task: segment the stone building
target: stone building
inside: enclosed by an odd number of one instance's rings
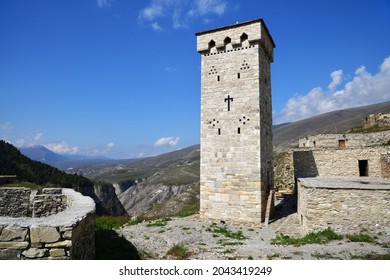
[[[306,177],[312,177],[341,176],[346,177],[350,176],[357,177],[375,177],[390,178],[390,173],[388,173],[390,152],[386,145],[390,140],[390,131],[382,131],[384,132],[349,134],[323,134],[314,136],[310,136],[299,140],[299,149],[295,149],[293,153],[295,177],[299,178]]]
[[[262,19],[258,19],[197,33],[197,50],[201,55],[201,124],[200,205],[200,215],[206,218],[228,221],[248,222],[259,224],[265,219],[267,200],[269,192],[273,185],[272,142],[272,112],[270,63],[273,63],[273,49],[275,45],[271,36]]]
[[[374,133],[317,135],[298,140],[300,148],[293,151],[294,173],[297,182],[298,200],[298,212],[303,231],[307,232],[326,228],[330,226],[342,230],[354,230],[390,224],[390,203],[390,150],[389,143],[390,131],[385,131]]]

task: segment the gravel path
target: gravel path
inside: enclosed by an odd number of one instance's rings
[[[291,214],[261,228],[256,228],[250,225],[215,224],[210,221],[201,220],[198,215],[182,218],[174,218],[159,224],[152,222],[146,222],[136,225],[123,227],[117,230],[118,234],[124,237],[136,247],[143,259],[167,259],[172,258],[167,252],[176,245],[182,245],[188,254],[187,259],[211,260],[216,259],[297,259],[301,260],[320,259],[341,259],[368,258],[372,256],[390,255],[390,225],[377,225],[363,232],[374,238],[375,243],[351,242],[346,239],[335,241],[322,245],[317,244],[300,246],[292,245],[272,245],[271,240],[279,233],[292,236],[302,236],[299,225],[297,214]],[[234,233],[240,236],[237,232],[241,231],[245,239],[235,239],[213,231],[226,227],[227,232]],[[352,232],[338,228],[337,233],[342,234],[360,232]]]

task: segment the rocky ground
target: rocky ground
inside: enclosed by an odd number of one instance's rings
[[[291,245],[271,245],[272,241],[278,234],[282,234],[297,237],[303,236],[299,225],[297,213],[287,213],[267,226],[257,227],[250,225],[221,224],[210,221],[201,220],[198,215],[181,218],[164,219],[151,222],[145,222],[135,225],[123,227],[116,231],[135,246],[143,259],[162,259],[181,258],[206,260],[223,259],[296,259],[300,260],[321,259],[377,259],[390,258],[390,225],[376,225],[370,228],[362,228],[358,230],[338,228],[334,230],[340,234],[362,233],[372,237],[374,242],[352,242],[345,237],[341,240],[335,240],[325,244]]]

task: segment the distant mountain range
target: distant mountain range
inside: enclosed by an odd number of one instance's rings
[[[50,150],[43,146],[37,145],[36,146],[26,147],[22,147],[18,149],[22,152],[21,153],[33,160],[39,161],[50,165],[58,168],[62,170],[66,170],[74,168],[78,168],[84,166],[95,166],[111,164],[125,162],[130,160],[118,160],[106,158],[90,157],[82,155],[61,155],[54,152]]]

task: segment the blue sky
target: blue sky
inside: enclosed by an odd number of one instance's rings
[[[275,59],[272,68],[273,123],[294,121],[332,110],[376,103],[390,100],[390,0],[354,1],[303,1],[175,0],[0,0],[0,138],[18,146],[43,145],[60,154],[80,154],[118,158],[131,158],[154,155],[199,143],[200,125],[200,56],[196,51],[196,32],[262,17],[276,42]]]

